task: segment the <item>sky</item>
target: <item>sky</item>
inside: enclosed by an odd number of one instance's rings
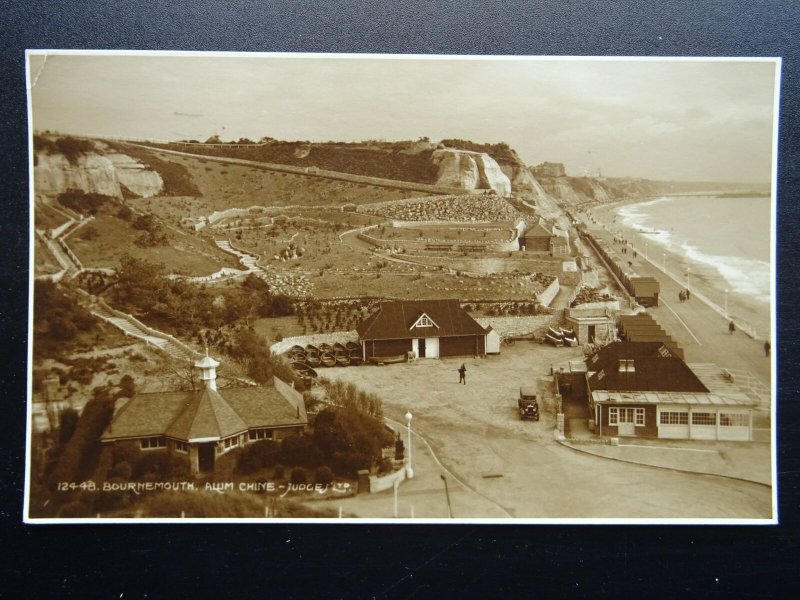
[[[56,54],[28,56],[33,130],[162,140],[205,139],[217,133],[225,141],[245,137],[256,140],[266,136],[281,140],[340,141],[462,138],[484,143],[507,142],[529,166],[546,161],[564,163],[569,175],[627,176],[666,180],[768,183],[772,173],[776,62],[764,61],[484,58],[317,56],[300,55]]]

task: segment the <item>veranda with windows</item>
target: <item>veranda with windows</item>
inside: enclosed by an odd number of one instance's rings
[[[597,435],[615,437],[652,437],[670,439],[722,440],[731,441],[752,441],[752,410],[758,403],[740,393],[723,396],[710,393],[659,392],[624,392],[594,391],[591,395],[590,407],[595,420]]]

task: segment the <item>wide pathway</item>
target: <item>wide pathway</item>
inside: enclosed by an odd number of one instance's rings
[[[420,465],[415,469],[421,490],[415,501],[415,517],[427,516],[423,505],[430,501],[433,516],[442,517],[442,473],[465,484],[450,496],[456,518],[493,518],[505,512],[517,518],[671,518],[704,519],[727,518],[770,518],[773,498],[768,486],[710,475],[679,472],[616,461],[579,452],[557,443],[552,435],[555,422],[552,386],[547,375],[550,364],[570,358],[578,349],[554,348],[530,342],[518,342],[515,346],[504,348],[501,355],[487,358],[421,360],[397,365],[349,367],[326,369],[325,376],[346,381],[383,398],[384,414],[401,423],[406,410],[412,411],[414,429],[428,440],[441,465]],[[542,416],[540,422],[520,421],[516,413],[516,398],[522,382],[539,386]],[[343,510],[359,516],[393,516],[392,491],[376,494],[382,498],[359,500]],[[457,368],[464,361],[467,366],[467,385],[459,385]],[[433,479],[424,479],[427,469],[433,469]],[[404,516],[408,517],[411,501],[407,501]],[[400,494],[413,488],[400,485]],[[415,440],[414,453],[421,448]]]
[[[630,251],[625,256],[625,260],[632,262],[632,268],[638,275],[655,277],[661,284],[659,306],[647,309],[669,334],[675,338],[684,350],[686,363],[715,363],[721,367],[754,375],[765,387],[770,388],[771,361],[765,356],[763,338],[753,339],[740,330],[731,335],[728,330],[728,320],[715,309],[696,297],[684,302],[679,302],[679,292],[685,288],[685,282],[678,282],[638,254],[635,259]],[[613,234],[603,230],[593,229],[591,233],[613,246]]]

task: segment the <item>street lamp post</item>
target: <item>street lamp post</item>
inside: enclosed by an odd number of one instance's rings
[[[447,480],[445,476],[440,474],[440,477],[444,483],[448,508],[448,517],[453,518],[452,510],[450,500],[448,487]]]
[[[690,277],[691,269],[687,267],[686,279],[686,283],[687,291],[690,290]]]
[[[406,475],[408,479],[412,479],[414,475],[412,464],[412,448],[411,427],[412,415],[409,410],[405,415],[407,423],[408,429],[408,460],[406,468]]]

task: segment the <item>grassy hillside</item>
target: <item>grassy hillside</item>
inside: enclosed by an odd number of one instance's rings
[[[435,183],[438,171],[431,161],[433,149],[429,144],[421,145],[415,142],[400,142],[391,144],[369,143],[362,144],[289,142],[274,141],[263,145],[241,147],[221,145],[194,144],[190,146],[178,143],[159,146],[169,149],[207,155],[305,167],[316,167],[321,169],[374,177],[422,183]]]

